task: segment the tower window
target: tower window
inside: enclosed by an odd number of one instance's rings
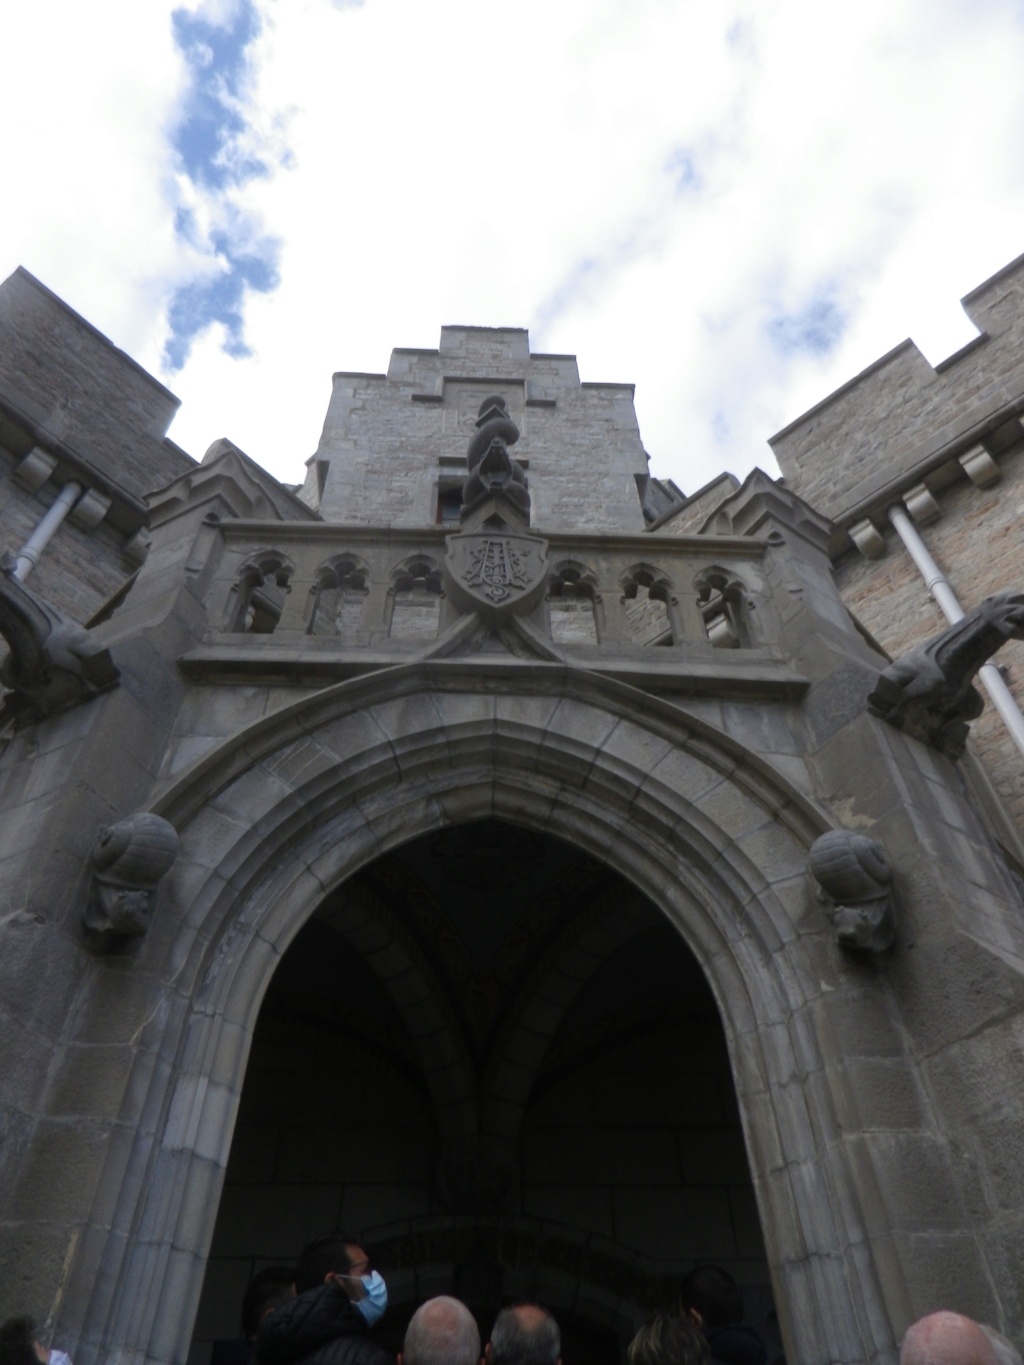
[[[437,508],[437,524],[444,525],[457,525],[460,520],[462,501],[462,482],[454,485],[442,486],[438,489]]]

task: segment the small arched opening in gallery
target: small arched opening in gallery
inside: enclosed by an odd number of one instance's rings
[[[443,595],[443,575],[439,564],[428,556],[416,555],[403,562],[393,573],[387,600],[387,620],[389,637],[396,639],[414,641],[428,640],[436,637],[440,624]]]
[[[717,566],[713,566],[702,571],[694,581],[700,612],[709,641],[716,648],[730,649],[751,647],[755,642],[752,628],[754,604],[746,585],[733,571]]]
[[[340,637],[344,641],[356,643],[363,621],[364,605],[369,592],[369,569],[365,562],[355,554],[340,554],[318,569],[312,590],[307,633],[316,636]]]
[[[410,1313],[429,1293],[452,1292],[470,1303],[486,1336],[495,1312],[507,1302],[532,1297],[551,1304],[564,1330],[565,1356],[577,1365],[613,1365],[643,1315],[668,1301],[680,1276],[698,1260],[723,1263],[744,1286],[748,1316],[770,1333],[774,1321],[768,1271],[722,1023],[707,980],[677,928],[641,891],[592,854],[540,830],[486,818],[426,832],[370,862],[326,895],[283,954],[258,1014],[193,1343],[196,1360],[214,1338],[232,1336],[246,1280],[264,1263],[293,1260],[304,1240],[338,1227],[365,1239],[392,1288],[392,1305],[376,1337],[397,1351]],[[623,1306],[610,1317],[603,1306],[612,1291]]]
[[[252,556],[241,569],[229,603],[227,630],[239,633],[272,634],[279,622],[295,568],[286,556],[276,550],[266,550]]]
[[[547,603],[550,635],[555,644],[597,645],[600,638],[597,616],[599,599],[595,574],[584,565],[571,559],[555,565],[548,578]]]
[[[668,577],[651,565],[641,564],[632,567],[620,581],[621,596],[628,636],[633,644],[641,646],[670,646],[675,642],[670,610],[674,590]]]

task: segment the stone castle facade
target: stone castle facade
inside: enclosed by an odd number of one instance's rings
[[[573,356],[531,354],[524,330],[443,327],[438,351],[395,350],[387,375],[339,374],[304,485],[286,488],[223,439],[198,464],[166,438],[175,398],[23,270],[0,287],[0,622],[8,646],[0,736],[0,1123],[0,1312],[44,1315],[74,1359],[205,1363],[211,1338],[232,1335],[248,1276],[339,1226],[369,1241],[390,1282],[392,1336],[426,1294],[456,1291],[482,1316],[521,1295],[551,1304],[573,1361],[614,1361],[640,1319],[696,1260],[725,1263],[744,1285],[749,1313],[791,1362],[892,1362],[907,1323],[942,1305],[1024,1334],[1021,1109],[1014,1079],[1024,1017],[1024,758],[991,705],[974,718],[973,675],[1024,701],[1019,519],[1024,471],[1024,259],[978,288],[965,303],[984,335],[934,371],[908,341],[774,438],[784,478],[723,476],[691,497],[649,475],[628,385],[582,384]],[[923,543],[968,617],[951,630],[917,568]]]

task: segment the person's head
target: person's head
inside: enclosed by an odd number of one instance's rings
[[[672,1314],[661,1314],[648,1321],[634,1337],[628,1348],[627,1365],[713,1365],[708,1341],[694,1323],[687,1318]]]
[[[242,1337],[247,1340],[255,1340],[261,1322],[268,1312],[283,1305],[294,1297],[296,1273],[293,1268],[282,1266],[265,1267],[254,1275],[244,1295],[242,1309]]]
[[[950,1311],[940,1311],[928,1315],[914,1323],[905,1334],[899,1356],[900,1365],[998,1365],[999,1358],[992,1340],[982,1327],[972,1319]]]
[[[447,1296],[440,1296],[428,1300],[416,1310],[409,1322],[401,1351],[398,1355],[398,1365],[478,1365],[480,1358],[480,1337],[476,1322],[469,1310],[461,1301]]]
[[[708,1330],[741,1322],[743,1315],[743,1301],[738,1285],[729,1273],[720,1267],[711,1264],[695,1267],[684,1279],[680,1288],[679,1299],[680,1312],[698,1326]]]
[[[310,1242],[304,1247],[295,1272],[296,1291],[301,1294],[336,1277],[351,1277],[356,1278],[369,1274],[371,1267],[369,1257],[359,1241],[353,1237],[340,1233],[333,1233]]]
[[[536,1304],[520,1303],[503,1309],[496,1318],[485,1351],[486,1365],[557,1365],[561,1358],[561,1340],[559,1326],[549,1312]]]
[[[23,1315],[8,1319],[0,1325],[0,1365],[44,1365],[49,1359],[49,1351],[41,1345],[36,1334],[36,1324],[31,1317]]]

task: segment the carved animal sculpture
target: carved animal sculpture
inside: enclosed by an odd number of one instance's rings
[[[481,404],[475,431],[467,450],[467,461],[470,473],[463,490],[463,516],[488,494],[502,494],[529,522],[530,502],[527,478],[522,467],[511,455],[508,448],[519,440],[520,431],[507,412],[504,399],[494,395]]]
[[[837,942],[843,947],[875,952],[882,951],[890,946],[895,936],[895,922],[892,893],[892,871],[883,846],[879,841],[843,830],[834,830],[819,836],[809,851],[810,870],[821,887],[820,897],[829,909]]]
[[[106,652],[83,627],[69,620],[15,578],[15,557],[8,552],[0,560],[0,633],[8,643],[10,652],[0,667],[0,682],[37,715],[45,715],[75,700],[92,695],[117,681],[118,673]]]
[[[973,677],[1003,643],[1012,638],[1024,639],[1024,593],[1009,593],[987,598],[959,621],[921,647],[894,662],[882,672],[868,702],[871,711],[903,731],[930,744],[955,758],[962,753],[968,730],[966,723],[980,715],[984,704],[982,696],[972,684]]]

